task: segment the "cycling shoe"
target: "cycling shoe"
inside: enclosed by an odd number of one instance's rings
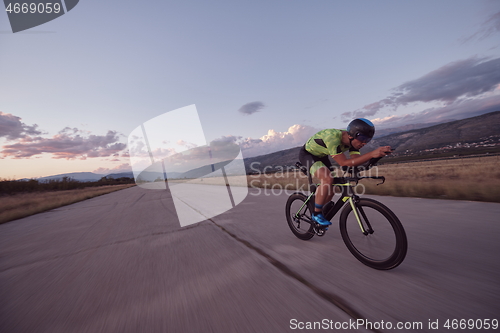
[[[319,214],[311,216],[314,221],[322,226],[328,226],[332,224],[330,221],[326,220],[322,213]]]

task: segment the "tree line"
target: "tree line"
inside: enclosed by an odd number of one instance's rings
[[[82,182],[69,177],[64,177],[60,179],[44,180],[31,179],[29,180],[12,180],[0,179],[0,194],[9,194],[33,192],[54,191],[80,189],[88,187],[94,187],[110,185],[133,184],[135,183],[134,178],[125,177],[117,178],[111,178],[103,177],[97,181],[89,182]]]

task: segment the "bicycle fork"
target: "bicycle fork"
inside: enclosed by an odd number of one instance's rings
[[[362,207],[357,205],[359,201],[359,197],[355,196],[355,197],[350,196],[345,198],[349,199],[348,200],[361,231],[365,236],[369,234],[373,234],[374,232],[364,211]],[[366,227],[363,225],[363,220],[364,220]],[[360,214],[363,219],[362,221],[361,217],[360,219]]]

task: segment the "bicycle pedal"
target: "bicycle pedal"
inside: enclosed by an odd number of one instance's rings
[[[331,226],[329,225],[323,225],[316,223],[315,224],[315,230],[325,230],[323,231],[329,230],[327,229]]]
[[[328,231],[328,228],[324,228],[322,229],[316,229],[315,232],[316,230],[316,235],[320,237],[325,235],[326,231],[327,229]]]

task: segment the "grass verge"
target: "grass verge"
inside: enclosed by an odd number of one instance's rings
[[[56,208],[98,196],[127,188],[136,184],[127,184],[125,185],[116,185],[96,187],[73,190],[42,192],[37,192],[18,194],[0,197],[0,224]]]

